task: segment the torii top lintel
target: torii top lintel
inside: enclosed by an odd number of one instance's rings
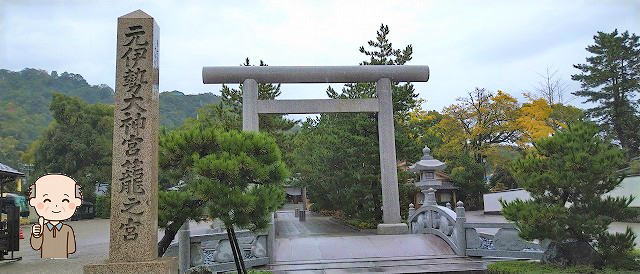
[[[429,78],[429,66],[405,65],[366,65],[364,66],[221,66],[203,67],[202,72],[203,84],[224,84],[241,83],[247,79],[252,79],[259,83],[351,83],[374,82],[383,78],[387,78],[395,82],[426,82]]]

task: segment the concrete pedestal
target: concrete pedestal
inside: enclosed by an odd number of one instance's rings
[[[177,259],[174,257],[164,257],[156,260],[143,262],[106,262],[103,264],[90,264],[84,266],[84,273],[103,274],[117,274],[150,273],[179,273],[178,268]]]
[[[398,223],[394,224],[378,224],[377,229],[377,234],[382,235],[390,235],[407,234],[408,232],[408,226],[404,223]]]

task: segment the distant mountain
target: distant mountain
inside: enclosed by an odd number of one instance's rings
[[[71,96],[76,96],[89,103],[98,103],[113,104],[114,90],[105,84],[95,85],[89,85],[81,75],[67,72],[59,74],[53,70],[50,75],[46,70],[32,69],[26,69],[17,72],[4,69],[0,69],[0,161],[19,169],[18,162],[21,152],[25,151],[28,145],[37,138],[52,120],[49,110],[49,106],[53,93],[59,93]],[[197,109],[204,105],[220,102],[220,97],[211,93],[192,95],[186,95],[180,91],[160,92],[160,111],[161,125],[171,128],[178,126],[188,117],[195,117]]]
[[[204,105],[217,103],[221,100],[220,97],[211,93],[206,93],[194,95],[186,95],[179,91],[171,91],[169,92],[164,92],[160,93],[160,109],[161,125],[165,126],[168,128],[173,128],[181,125],[186,118],[195,117],[198,109]]]

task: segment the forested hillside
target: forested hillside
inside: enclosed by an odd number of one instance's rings
[[[220,101],[220,97],[211,93],[206,93],[194,95],[186,95],[179,91],[171,91],[169,92],[164,92],[160,93],[160,109],[161,125],[169,128],[173,128],[181,125],[186,118],[191,117],[195,117],[198,109],[204,105],[217,103]]]
[[[79,74],[65,72],[60,74],[55,71],[49,73],[44,70],[27,68],[19,72],[0,69],[0,162],[19,168],[20,156],[27,148],[30,143],[38,137],[52,120],[49,106],[54,93],[59,93],[70,96],[75,96],[90,104],[98,103],[113,104],[114,89],[105,84],[91,85]],[[195,117],[197,109],[204,105],[219,102],[219,97],[210,93],[194,95],[187,95],[178,91],[160,93],[160,113],[162,125],[171,128],[181,124],[186,117]]]

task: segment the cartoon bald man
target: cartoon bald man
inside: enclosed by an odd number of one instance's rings
[[[74,180],[64,175],[51,174],[40,177],[30,188],[29,203],[34,208],[40,217],[38,223],[33,225],[30,240],[31,245],[34,250],[40,250],[41,258],[68,258],[68,256],[76,251],[75,235],[72,227],[62,222],[72,217],[77,208],[81,205],[82,200],[82,195],[80,187]]]

